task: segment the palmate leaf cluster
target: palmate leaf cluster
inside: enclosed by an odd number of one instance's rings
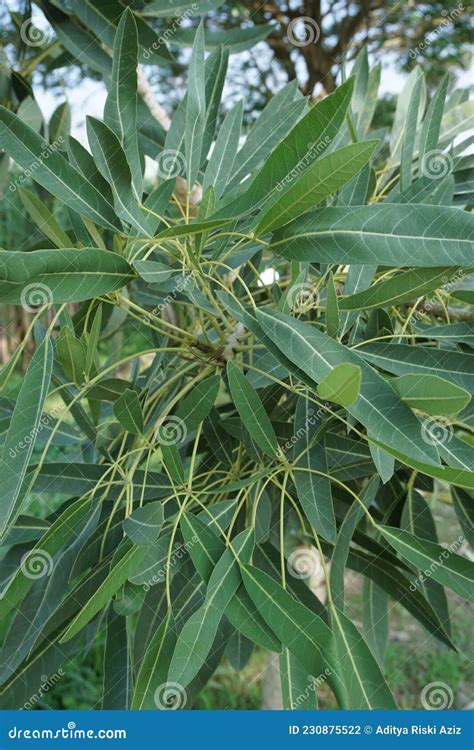
[[[400,96],[392,132],[370,132],[378,86],[362,52],[351,76],[332,94],[312,107],[292,83],[279,91],[243,139],[239,102],[216,128],[228,57],[219,47],[205,58],[203,27],[197,31],[189,69],[188,90],[155,157],[153,188],[143,180],[145,154],[135,76],[139,48],[135,16],[126,10],[113,39],[113,66],[103,120],[88,118],[89,152],[66,133],[61,147],[44,148],[46,138],[9,109],[0,108],[0,148],[37,183],[32,189],[13,183],[44,239],[33,248],[0,250],[1,302],[28,310],[30,324],[23,341],[2,370],[0,531],[3,556],[0,619],[5,623],[1,660],[1,707],[28,707],[42,680],[105,638],[102,707],[144,709],[188,708],[224,658],[241,670],[256,647],[279,654],[285,708],[316,708],[318,698],[310,680],[325,681],[341,708],[394,708],[396,704],[383,674],[390,609],[397,601],[436,639],[454,650],[445,587],[467,600],[473,597],[472,566],[463,551],[472,537],[473,499],[472,393],[474,388],[472,303],[473,231],[468,182],[473,157],[464,155],[472,108],[460,90],[449,94],[447,78],[428,102],[422,72],[415,68]],[[429,502],[435,483],[457,514],[460,532],[447,549],[439,544]],[[344,612],[344,570],[364,576],[363,633]],[[327,603],[313,594],[300,562],[315,560],[315,549],[326,578]],[[15,402],[10,391],[26,351],[33,351]]]

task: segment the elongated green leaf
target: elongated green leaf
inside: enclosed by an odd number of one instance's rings
[[[332,611],[334,634],[341,671],[344,676],[344,681],[349,708],[357,710],[392,710],[397,708],[395,701],[386,683],[377,663],[356,627],[344,614],[333,607]]]
[[[161,283],[169,279],[173,272],[173,269],[166,265],[155,261],[134,261],[133,266],[141,278],[142,278],[149,283]]]
[[[70,246],[71,241],[66,233],[61,227],[44,203],[35,193],[22,187],[19,190],[20,199],[33,221],[44,235],[59,248]]]
[[[189,68],[185,126],[185,147],[187,170],[187,178],[190,189],[195,183],[200,165],[206,112],[204,49],[204,27],[201,21],[195,36],[192,55]]]
[[[1,456],[0,539],[11,528],[20,510],[21,504],[28,489],[29,483],[25,477],[40,424],[41,417],[50,382],[53,357],[53,349],[50,337],[46,337],[33,356],[26,372],[5,439]]]
[[[274,233],[271,244],[272,249],[286,257],[302,261],[359,265],[378,263],[400,267],[412,266],[414,258],[419,267],[435,267],[452,265],[469,266],[471,255],[470,250],[474,236],[474,218],[467,213],[455,208],[412,204],[379,204],[374,206],[332,207],[310,212]]]
[[[437,288],[443,284],[446,277],[455,275],[455,270],[447,267],[422,269],[421,268],[408,271],[376,284],[365,290],[339,300],[339,306],[341,310],[363,310],[382,307],[389,305],[396,305],[413,300]]]
[[[207,527],[201,517],[197,517],[190,514],[183,514],[182,523],[183,536],[188,544],[190,555],[196,568],[203,580],[207,583],[215,566],[225,550],[224,542],[220,540],[214,531]],[[277,651],[281,650],[281,645],[271,629],[259,614],[244,587],[240,585],[234,597],[227,606],[225,614],[230,623],[250,640],[271,651]]]
[[[177,412],[177,417],[181,419],[185,422],[187,429],[191,431],[197,428],[200,423],[207,417],[214,404],[220,385],[220,376],[212,376],[198,383],[182,402]]]
[[[294,478],[297,495],[305,515],[313,528],[326,539],[334,541],[336,533],[336,527],[326,453],[323,445],[319,442],[314,443],[311,427],[315,420],[314,413],[309,401],[303,397],[298,400],[295,416],[294,437],[297,441],[295,448],[296,460],[294,474]]]
[[[104,123],[92,117],[87,117],[87,133],[97,166],[102,175],[112,187],[114,198],[114,204],[117,215],[125,222],[133,226],[146,237],[152,236],[155,223],[154,218],[142,209],[138,198],[132,188],[132,174],[120,141],[114,132]]]
[[[145,548],[133,546],[127,551],[110,571],[107,577],[99,587],[85,606],[75,617],[62,637],[60,643],[68,641],[86,625],[110,600],[135,569],[143,558],[145,553]]]
[[[210,157],[203,179],[203,192],[205,193],[209,186],[213,186],[217,198],[220,198],[226,186],[238,148],[242,121],[243,110],[241,100],[234,105],[227,115],[219,131],[214,148]]]
[[[411,488],[408,491],[400,525],[416,537],[421,537],[437,544],[438,540],[435,523],[428,504],[419,492]],[[419,582],[418,588],[422,591],[437,613],[447,632],[450,633],[449,620],[449,610],[446,595],[442,586],[437,582],[428,577],[427,579]],[[415,586],[418,581],[414,580]]]
[[[236,557],[248,562],[251,556],[254,544],[253,528],[246,530],[233,540],[232,544],[233,550],[227,549],[219,560],[209,579],[205,601],[199,609],[187,622],[179,635],[176,647],[171,661],[168,677],[170,681],[186,687],[195,676],[207,658],[225,610],[241,582],[239,567]]]
[[[469,393],[474,393],[474,372],[472,355],[417,345],[373,343],[359,348],[358,353],[366,360],[389,372],[398,375],[415,374],[434,375],[454,383]]]
[[[325,152],[336,136],[343,121],[352,94],[354,79],[352,78],[339,87],[336,92],[328,96],[307,111],[303,117],[299,118],[289,132],[275,147],[243,196],[232,203],[230,208],[237,214],[258,206],[271,195],[275,196],[279,187],[290,183]],[[259,141],[258,132],[260,123],[263,131],[271,131],[271,120],[276,116],[272,108],[278,104],[278,97],[294,96],[290,85],[272,99],[267,106],[270,123],[266,124],[263,113],[254,125],[255,137],[249,137],[239,153],[238,161],[243,167],[238,175],[245,176],[245,161],[251,164],[251,154],[256,151]],[[279,113],[279,119],[285,113],[282,109]],[[290,102],[290,109],[295,106],[294,102]],[[261,139],[265,138],[262,132]]]
[[[75,337],[73,332],[66,327],[61,330],[56,342],[57,351],[66,376],[74,383],[79,385],[83,382],[86,365],[86,352],[83,343]]]
[[[457,414],[469,404],[471,397],[467,391],[439,376],[426,374],[406,374],[391,380],[391,385],[405,403],[409,404],[412,408],[416,408],[433,415],[450,415]]]
[[[168,670],[177,637],[171,609],[160,624],[152,638],[144,656],[137,677],[131,706],[132,710],[151,710],[173,708],[173,704],[168,704],[166,697],[166,687]],[[174,697],[180,698],[177,692]],[[183,698],[186,693],[181,693]]]
[[[317,700],[316,684],[307,673],[307,669],[293,656],[289,650],[285,648],[279,657],[280,678],[283,706],[284,710],[310,710],[315,708]],[[322,675],[318,677],[318,681],[325,681]]]
[[[238,366],[230,360],[227,367],[230,392],[243,423],[258,446],[272,458],[277,457],[278,444],[273,427],[260,399],[260,398]]]
[[[421,425],[408,408],[401,402],[387,383],[373,370],[364,366],[362,359],[355,355],[342,345],[311,326],[291,318],[279,312],[258,310],[257,318],[263,329],[284,355],[315,382],[319,384],[334,366],[343,363],[357,364],[362,370],[360,397],[354,404],[347,407],[348,411],[367,427],[370,436],[412,457],[427,463],[439,463],[434,449],[423,442],[421,434]]]
[[[419,150],[419,161],[423,171],[423,166],[426,155],[437,148],[446,95],[449,82],[449,75],[447,72],[440,84],[427,109],[423,122],[420,139]]]
[[[125,429],[133,434],[137,435],[143,433],[144,423],[143,413],[137,392],[130,389],[126,389],[115,402],[113,407],[114,415],[120,423]]]
[[[402,148],[400,176],[401,187],[403,191],[409,187],[412,181],[412,166],[415,143],[416,132],[422,92],[422,84],[424,84],[424,80],[421,76],[415,83],[411,95],[407,113],[407,119],[405,125]]]
[[[452,547],[459,548],[459,542],[446,548],[425,539],[421,539],[404,530],[387,526],[380,526],[379,530],[391,545],[395,549],[407,560],[412,563],[421,571],[443,585],[453,590],[466,600],[470,601],[474,600],[474,563],[454,553]]]
[[[471,547],[474,548],[474,502],[472,498],[468,493],[452,487],[452,499],[455,512],[462,530]]]
[[[130,705],[132,686],[132,675],[130,646],[128,636],[126,618],[116,614],[112,609],[108,612],[106,639],[104,655],[104,674],[101,710],[128,710]]]
[[[160,502],[153,502],[136,509],[123,522],[123,529],[132,542],[138,546],[142,546],[154,542],[159,536],[164,521],[163,507]]]
[[[43,139],[11,112],[0,106],[0,145],[24,170],[31,170],[34,164],[33,179],[66,205],[100,225],[113,230],[119,227],[113,208],[95,187],[79,172],[69,164],[61,152],[50,147],[44,149]]]
[[[367,141],[341,148],[323,157],[310,167],[273,202],[271,206],[260,219],[255,231],[257,236],[282,226],[316,205],[340,188],[362,169],[369,159],[378,141]]]
[[[142,176],[141,163],[138,148],[137,125],[137,72],[138,42],[136,22],[130,9],[126,8],[122,15],[115,35],[113,53],[113,62],[111,83],[104,109],[104,121],[113,131],[121,144],[130,168],[135,195],[140,201],[142,193]]]
[[[260,613],[275,631],[280,640],[297,659],[307,667],[308,673],[316,677],[329,672],[328,681],[335,693],[341,707],[345,706],[344,692],[339,679],[340,670],[335,657],[335,646],[332,632],[322,619],[304,605],[297,601],[270,576],[254,567],[243,565],[241,569],[244,585]]]
[[[363,631],[365,639],[381,670],[383,670],[385,655],[389,634],[389,628],[388,607],[389,597],[387,593],[371,580],[366,578],[363,585],[363,596],[362,600],[363,604],[362,614],[363,618]]]
[[[0,292],[3,301],[14,304],[43,305],[82,301],[120,289],[134,278],[133,270],[126,260],[114,253],[94,248],[72,249],[64,248],[60,250],[39,250],[32,252],[8,252],[0,250]]]

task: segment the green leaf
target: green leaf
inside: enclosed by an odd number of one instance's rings
[[[164,521],[163,506],[161,502],[157,501],[145,505],[136,509],[124,520],[122,524],[124,531],[136,546],[144,546],[153,542],[158,538]]]
[[[414,258],[419,267],[460,266],[470,266],[470,249],[474,235],[474,218],[466,212],[455,208],[415,204],[377,204],[379,205],[331,207],[310,212],[279,230],[272,237],[271,248],[285,257],[301,261],[358,265],[378,263],[383,260],[384,265],[400,267],[412,266]]]
[[[205,77],[204,73],[205,69],[204,40],[204,27],[202,21],[195,34],[191,59],[189,67],[185,125],[185,149],[187,169],[187,179],[190,190],[194,185],[196,181],[200,165],[206,114]]]
[[[71,381],[77,385],[81,385],[84,379],[84,375],[86,367],[86,352],[83,343],[75,337],[70,328],[66,327],[61,330],[56,342],[57,351],[63,368],[66,375]]]
[[[430,577],[451,589],[468,601],[474,601],[474,563],[461,556],[455,554],[454,549],[458,549],[460,545],[459,540],[451,545],[447,549],[425,539],[421,539],[404,530],[388,526],[380,526],[379,530],[394,549],[398,551],[403,558],[412,563],[426,576]]]
[[[412,181],[412,166],[418,118],[424,81],[421,76],[415,83],[412,91],[408,108],[403,138],[401,159],[400,176],[401,189],[404,191],[409,187]]]
[[[268,455],[275,459],[278,455],[278,444],[272,424],[257,393],[250,384],[248,380],[238,366],[230,360],[227,366],[227,372],[231,396],[244,425],[257,445]]]
[[[413,300],[442,286],[447,276],[455,276],[455,270],[447,267],[439,268],[419,268],[395,275],[391,278],[372,285],[370,288],[339,300],[339,310],[364,310],[383,307],[390,305],[398,305]]]
[[[231,204],[231,209],[238,213],[250,210],[259,205],[277,190],[278,186],[290,182],[322,155],[336,136],[343,122],[352,93],[354,79],[350,78],[333,93],[326,97],[307,110],[303,117],[297,117],[289,133],[285,133],[283,139],[276,141],[274,149],[270,151],[262,167],[242,197]],[[265,135],[272,137],[272,121],[275,117],[274,108],[280,107],[279,118],[284,116],[283,106],[288,106],[291,117],[296,103],[292,100],[287,105],[287,100],[290,96],[295,98],[290,84],[272,98],[254,125],[237,158],[240,169],[235,176],[236,181],[244,176],[253,163],[252,159]],[[264,115],[268,107],[268,116]],[[286,97],[282,103],[281,97]]]
[[[134,261],[133,266],[140,277],[148,283],[161,283],[169,279],[173,273],[173,269],[169,266],[155,261]]]
[[[244,584],[262,617],[270,624],[281,641],[298,660],[307,667],[308,673],[316,677],[328,672],[328,681],[336,695],[340,706],[345,707],[344,691],[340,683],[340,673],[336,658],[333,634],[324,621],[304,605],[297,601],[270,576],[254,567],[243,565],[241,569]]]
[[[51,116],[48,127],[49,133],[49,139],[51,144],[58,142],[64,150],[65,148],[65,142],[70,133],[71,121],[71,112],[70,107],[67,101],[65,101],[56,108]]]
[[[166,688],[168,670],[177,637],[171,609],[167,614],[155,632],[150,642],[140,666],[135,685],[131,706],[132,710],[152,710],[169,707],[163,699]]]
[[[421,374],[407,374],[390,380],[390,384],[402,399],[406,403],[413,408],[419,409],[431,415],[456,415],[467,406],[471,400],[471,395],[462,388],[437,375]]]
[[[37,250],[33,252],[9,252],[0,250],[0,293],[4,302],[15,304],[44,305],[83,301],[120,289],[136,277],[127,261],[115,253],[94,248],[73,249],[64,248],[60,250]]]
[[[231,172],[239,144],[241,130],[243,111],[242,102],[238,101],[228,113],[221,126],[203,178],[203,193],[205,193],[209,186],[213,186],[217,198],[220,198],[226,187],[229,175]]]
[[[88,115],[87,120],[87,134],[97,167],[102,175],[112,187],[115,210],[118,216],[126,223],[131,225],[146,237],[152,237],[155,223],[154,217],[143,210],[138,198],[132,188],[132,174],[120,141],[114,132],[104,123]]]
[[[296,440],[295,449],[296,459],[294,469],[294,478],[298,499],[306,517],[313,528],[326,539],[334,541],[336,534],[336,526],[326,454],[324,447],[320,442],[316,442],[311,427],[317,419],[308,399],[301,397],[298,401],[295,415],[294,436]]]
[[[472,549],[474,549],[474,503],[472,498],[467,492],[453,487],[451,491],[452,500],[455,512],[462,530]]]
[[[111,569],[106,578],[97,589],[87,603],[76,616],[71,623],[62,637],[59,643],[64,643],[68,641],[86,625],[101,609],[107,605],[114,595],[128,578],[138,565],[145,555],[146,548],[133,546],[121,557]]]
[[[211,50],[222,45],[228,48],[231,53],[236,53],[244,51],[251,48],[270,34],[272,29],[271,25],[256,25],[245,28],[226,29],[222,31],[213,31],[205,30],[205,50]],[[193,29],[177,28],[174,34],[177,43],[184,46],[191,46],[197,33]]]
[[[13,525],[19,513],[30,483],[26,477],[26,473],[38,432],[41,428],[41,417],[50,383],[53,359],[53,349],[51,339],[47,336],[33,355],[23,380],[3,446],[0,463],[1,468],[0,493],[0,538],[4,536]]]
[[[318,676],[318,681],[315,683],[307,673],[307,669],[293,656],[289,650],[285,648],[280,655],[279,660],[281,689],[282,693],[283,710],[315,710],[317,699],[316,685],[320,682],[324,680],[324,675]]]
[[[417,345],[399,344],[370,343],[359,348],[358,352],[360,356],[379,367],[396,375],[419,374],[436,376],[455,384],[469,393],[474,393],[474,374],[471,355],[458,352]]]
[[[208,656],[225,610],[235,593],[241,581],[237,558],[247,561],[250,559],[254,544],[253,528],[245,530],[232,541],[233,550],[227,549],[217,563],[209,579],[204,603],[190,618],[179,635],[175,650],[172,658],[168,675],[169,681],[186,687],[196,675]]]
[[[173,443],[168,444],[165,435],[165,440],[160,442],[162,457],[163,462],[172,481],[179,485],[185,484],[185,476],[183,464],[178,447]],[[158,430],[158,436],[161,440],[160,427]]]
[[[388,594],[370,579],[364,578],[362,601],[363,632],[365,639],[381,670],[383,670],[385,655],[389,634],[389,625],[388,608],[389,598]]]
[[[108,203],[106,199],[82,174],[72,167],[61,153],[50,146],[45,149],[43,139],[16,116],[0,105],[0,145],[20,167],[30,171],[35,164],[33,175],[35,181],[68,206],[82,215],[86,216],[99,225],[114,230],[119,228],[113,207]]]
[[[333,338],[337,339],[339,331],[340,324],[338,300],[332,272],[330,274],[327,288],[326,311],[326,333]]]
[[[137,26],[130,8],[126,8],[122,15],[115,35],[113,51],[113,62],[111,83],[104,109],[104,121],[116,135],[126,157],[130,169],[135,196],[140,201],[142,193],[142,167],[138,148],[137,125],[137,77],[138,45]]]
[[[362,169],[369,159],[378,141],[368,141],[355,144],[339,149],[320,159],[311,166],[273,202],[271,206],[261,217],[255,230],[257,236],[264,234],[287,223],[316,205],[335,192],[340,188]]]
[[[353,710],[393,710],[397,708],[396,704],[377,663],[355,625],[343,614],[334,607],[332,613],[334,635],[341,672],[344,676],[344,683],[347,695],[348,707]]]
[[[215,402],[220,386],[220,377],[217,375],[205,379],[198,383],[188,395],[184,398],[177,411],[176,416],[183,420],[188,430],[191,431],[195,430],[208,415]]]
[[[101,710],[128,710],[131,698],[132,684],[131,652],[127,630],[127,622],[125,617],[116,614],[112,608],[108,612],[104,655],[102,697]]]
[[[360,393],[362,378],[362,372],[360,366],[353,364],[343,363],[334,367],[323,379],[320,383],[317,388],[318,393],[322,399],[334,402],[345,407],[355,403],[359,397]]]
[[[285,356],[316,383],[320,383],[335,366],[343,363],[354,364],[360,367],[362,372],[360,396],[355,403],[347,407],[349,413],[366,426],[370,437],[392,446],[396,450],[427,463],[438,464],[437,451],[422,441],[421,425],[409,409],[394,393],[388,384],[371,368],[366,366],[361,359],[347,348],[319,331],[315,327],[296,320],[279,312],[258,310],[257,318],[264,331]]]
[[[19,195],[24,207],[28,212],[33,222],[37,225],[40,230],[56,247],[61,248],[71,246],[71,241],[42,200],[34,193],[21,186],[19,189]]]
[[[113,411],[116,418],[125,429],[131,433],[137,435],[143,433],[144,425],[144,420],[141,405],[136,391],[127,388],[115,402],[113,407]]]
[[[420,165],[423,165],[426,155],[437,148],[446,95],[449,82],[449,74],[446,73],[440,84],[427,109],[423,122],[420,139],[418,159]]]
[[[181,526],[184,538],[188,545],[190,556],[202,579],[207,583],[219,559],[225,551],[225,543],[218,538],[215,525],[212,530],[204,523],[205,513],[198,517],[185,513],[182,518]],[[225,614],[230,623],[246,637],[270,651],[277,651],[281,650],[281,645],[271,629],[258,613],[252,601],[243,586],[240,586],[232,600],[228,604]]]
[[[416,537],[426,539],[437,544],[438,540],[435,523],[428,504],[420,493],[412,488],[409,488],[401,520],[401,527]],[[449,620],[449,610],[446,595],[442,586],[437,582],[428,577],[426,581],[417,582],[415,578],[414,584],[418,583],[418,587],[424,594],[436,612],[446,631],[450,633]]]

